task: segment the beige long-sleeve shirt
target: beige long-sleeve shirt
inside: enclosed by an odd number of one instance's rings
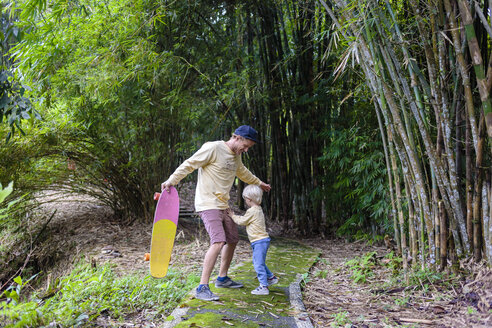
[[[229,208],[228,201],[230,197],[229,193],[236,176],[247,184],[251,184],[260,185],[261,180],[252,174],[243,164],[241,159],[241,155],[237,155],[226,145],[225,141],[215,141],[205,143],[196,153],[182,163],[169,178],[168,181],[173,185],[178,184],[182,179],[198,168],[198,178],[195,196],[195,208],[197,212],[212,209],[225,209]]]
[[[248,239],[249,239],[251,243],[265,238],[269,237],[268,232],[267,234],[264,215],[262,209],[259,205],[250,207],[243,216],[233,215],[232,218],[235,223],[239,225],[246,226],[246,230],[248,235]]]

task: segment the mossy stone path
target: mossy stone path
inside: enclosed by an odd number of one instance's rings
[[[271,271],[279,277],[279,283],[270,287],[270,294],[266,296],[252,295],[251,291],[259,285],[251,261],[243,262],[230,270],[229,274],[233,279],[243,283],[245,288],[237,289],[215,288],[214,284],[210,283],[211,290],[220,297],[220,301],[210,302],[194,299],[194,290],[190,292],[190,296],[184,299],[178,307],[168,318],[165,327],[263,327],[289,327],[310,326],[309,319],[305,315],[300,301],[299,284],[301,275],[308,272],[320,254],[317,250],[294,241],[280,238],[273,238],[267,257],[267,264]]]

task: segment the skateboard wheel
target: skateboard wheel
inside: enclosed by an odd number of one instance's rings
[[[155,194],[154,192],[154,199],[155,201],[159,200],[161,193],[156,192]]]
[[[150,253],[145,253],[144,257],[144,261],[149,261],[150,259]]]

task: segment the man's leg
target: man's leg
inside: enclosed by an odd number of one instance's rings
[[[211,274],[212,272],[218,256],[225,243],[223,242],[219,242],[212,244],[209,248],[204,259],[202,273],[201,277],[200,284],[208,284],[210,279]],[[230,265],[230,260],[229,263]]]
[[[207,210],[199,213],[206,229],[210,237],[210,246],[205,255],[204,259],[200,284],[196,290],[195,297],[206,301],[214,301],[219,300],[219,297],[212,292],[209,287],[209,280],[219,254],[226,241],[225,234],[222,224],[221,214],[219,210]]]
[[[237,243],[231,244],[233,243],[228,243],[222,248],[221,257],[221,262],[219,274],[220,277],[226,277],[234,254]]]
[[[222,250],[221,255],[221,265],[219,271],[219,275],[214,283],[217,288],[239,288],[244,287],[242,283],[234,281],[230,278],[227,275],[234,253],[237,244],[239,240],[239,238],[236,224],[233,221],[227,214],[226,211],[222,211],[223,225],[226,237],[226,243]]]

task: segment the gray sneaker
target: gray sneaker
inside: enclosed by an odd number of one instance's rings
[[[221,282],[216,279],[215,282],[215,287],[218,288],[242,288],[244,284],[237,282],[234,281],[228,277],[225,278],[227,279]]]
[[[268,286],[273,285],[278,283],[279,281],[278,277],[274,276],[270,277],[272,278],[267,278]]]
[[[269,290],[267,286],[263,286],[261,285],[255,289],[251,291],[251,294],[258,295],[269,295]]]
[[[206,301],[215,301],[219,300],[219,296],[218,296],[213,293],[212,292],[208,286],[203,286],[200,291],[196,290],[195,298],[200,299]]]

